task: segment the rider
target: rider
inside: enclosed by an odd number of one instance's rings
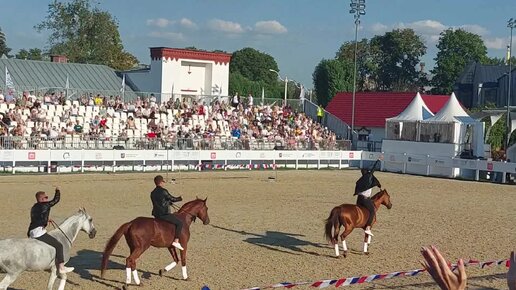
[[[45,229],[49,221],[50,209],[60,201],[60,191],[58,187],[55,190],[54,198],[50,201],[48,201],[48,195],[43,191],[38,191],[35,195],[37,201],[31,209],[31,222],[27,234],[28,238],[33,238],[43,242],[55,248],[56,252],[55,262],[58,267],[60,273],[63,274],[74,271],[74,267],[64,267],[64,258],[63,245],[55,238],[47,233],[46,229]]]
[[[182,201],[182,197],[175,197],[170,194],[163,186],[165,183],[163,176],[157,175],[154,180],[156,187],[151,193],[151,198],[153,206],[152,215],[157,219],[163,220],[167,222],[175,225],[175,238],[172,244],[175,247],[181,250],[184,250],[179,241],[179,236],[181,232],[182,226],[182,222],[174,215],[170,213],[170,205],[175,202]]]
[[[354,195],[358,195],[357,200],[357,205],[365,207],[369,212],[368,221],[367,219],[365,233],[372,236],[371,227],[372,222],[375,215],[375,208],[373,202],[370,198],[372,193],[372,187],[378,186],[381,190],[381,185],[377,178],[373,174],[376,167],[380,160],[379,158],[375,163],[371,169],[361,169],[362,175],[356,183],[355,191]]]

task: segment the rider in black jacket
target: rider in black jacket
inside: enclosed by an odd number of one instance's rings
[[[170,194],[163,186],[165,183],[164,179],[160,174],[154,178],[154,182],[156,187],[151,193],[151,199],[153,206],[152,215],[157,219],[163,220],[170,223],[175,225],[175,238],[172,244],[175,247],[181,250],[184,250],[179,241],[179,236],[181,232],[183,226],[181,221],[175,215],[171,214],[170,210],[170,206],[175,202],[182,201],[182,197],[175,197]]]
[[[31,209],[31,222],[27,234],[28,238],[33,238],[46,243],[55,248],[56,252],[55,262],[60,273],[64,274],[73,271],[74,267],[64,267],[64,260],[63,245],[55,238],[47,233],[46,229],[45,229],[49,221],[50,209],[60,201],[60,192],[59,188],[56,188],[54,198],[50,201],[48,201],[48,197],[44,191],[40,191],[35,194],[37,203],[35,203]]]
[[[373,202],[370,198],[372,193],[372,187],[378,186],[381,190],[381,185],[377,178],[373,174],[377,165],[381,161],[378,159],[375,163],[371,169],[361,169],[362,175],[356,183],[355,191],[354,195],[358,195],[357,200],[357,205],[362,206],[368,209],[369,213],[368,219],[366,223],[366,228],[365,233],[369,235],[373,236],[371,229],[371,225],[375,215],[375,210]]]

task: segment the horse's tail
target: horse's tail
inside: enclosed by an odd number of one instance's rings
[[[332,230],[335,226],[339,226],[339,216],[340,212],[339,207],[335,207],[330,213],[329,217],[325,220],[325,236],[327,241],[333,243],[331,244],[335,244],[337,241],[336,242],[333,236],[332,231]]]
[[[120,226],[110,239],[106,245],[105,249],[103,253],[102,261],[101,266],[101,277],[103,278],[109,259],[109,257],[113,251],[116,245],[120,239],[128,230],[132,224],[133,220]]]

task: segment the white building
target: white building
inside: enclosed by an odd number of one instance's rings
[[[161,47],[150,48],[151,60],[150,68],[122,72],[126,77],[126,84],[130,84],[135,91],[143,92],[154,93],[158,101],[166,101],[172,97],[198,97],[208,95],[227,95],[229,83],[229,66],[231,54],[215,52]]]

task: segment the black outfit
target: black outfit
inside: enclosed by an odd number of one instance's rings
[[[377,186],[381,189],[381,185],[377,178],[374,175],[374,171],[376,166],[381,160],[377,160],[371,169],[364,172],[362,176],[356,183],[355,191],[354,195],[358,195],[357,199],[357,205],[365,207],[369,212],[369,216],[365,226],[371,226],[373,220],[375,216],[375,210],[373,202],[370,198],[357,194]]]
[[[182,197],[175,197],[171,195],[165,188],[158,186],[151,192],[151,199],[153,206],[152,214],[155,218],[166,221],[170,223],[175,225],[175,237],[178,238],[181,232],[182,228],[182,223],[175,215],[171,214],[169,206],[175,202],[182,201]]]
[[[30,235],[30,231],[40,226],[46,228],[49,219],[50,209],[59,202],[60,198],[60,191],[56,189],[54,197],[51,201],[45,202],[39,202],[35,203],[31,209],[31,222],[28,229],[27,234],[28,238]],[[63,247],[61,243],[56,239],[47,233],[35,239],[46,243],[50,245],[55,248],[56,252],[56,256],[55,261],[57,265],[64,262],[64,258]]]

